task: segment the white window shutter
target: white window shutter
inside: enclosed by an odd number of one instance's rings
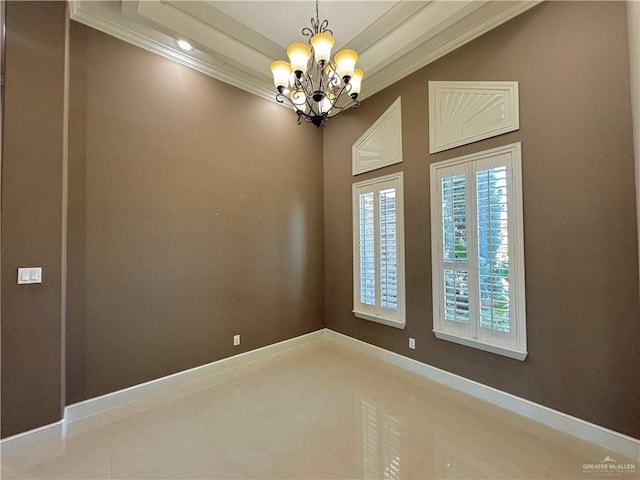
[[[526,334],[522,218],[521,145],[518,143],[440,162],[431,165],[432,267],[434,314],[433,327],[436,337],[522,360],[526,357]]]
[[[354,314],[358,317],[401,328],[405,326],[404,289],[404,223],[402,191],[402,172],[354,184],[353,189],[354,293]]]

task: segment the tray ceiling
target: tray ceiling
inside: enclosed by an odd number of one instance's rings
[[[125,1],[103,0],[81,1],[71,0],[72,19],[179,62],[266,99],[273,100],[275,95],[269,65],[275,59],[286,59],[286,48],[290,43],[307,41],[300,30],[310,25],[310,18],[315,16],[315,2],[306,0],[290,1],[186,1],[138,0]],[[371,95],[536,5],[540,1],[484,1],[480,0],[458,1],[437,0],[427,1],[331,1],[320,1],[320,19],[327,19],[336,39],[335,51],[342,48],[351,48],[359,53],[358,67],[365,72],[361,100]],[[187,39],[196,49],[190,52],[182,52],[175,43],[177,39]]]

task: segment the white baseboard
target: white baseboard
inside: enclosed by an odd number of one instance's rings
[[[22,440],[30,442],[30,435],[37,435],[45,441],[51,439],[60,438],[63,434],[63,428],[64,421],[60,419],[60,421],[30,430],[8,437],[6,437],[0,440],[0,445],[2,445],[4,450],[5,445],[11,444],[13,446],[19,446]]]
[[[255,361],[266,357],[321,340],[325,337],[324,329],[300,336],[206,364],[121,390],[70,405],[65,408],[64,417],[64,422],[71,422],[142,398],[170,387],[176,386]]]
[[[49,439],[65,437],[69,423],[148,396],[170,387],[178,386],[216,373],[240,366],[274,355],[323,340],[326,335],[324,328],[313,332],[213,362],[114,392],[73,404],[65,407],[63,419],[57,422],[1,439],[0,443],[3,447],[20,448],[21,441],[30,441],[31,435],[38,435],[39,440],[45,441]]]
[[[326,339],[354,349],[360,352],[460,391],[545,425],[581,439],[595,444],[612,452],[620,453],[636,460],[640,460],[640,440],[597,425],[488,386],[401,355],[339,333],[326,328]]]
[[[325,328],[314,332],[230,357],[108,394],[71,405],[65,408],[64,419],[58,422],[2,439],[2,446],[18,447],[30,435],[39,434],[49,438],[64,436],[68,423],[142,398],[170,387],[176,386],[226,370],[309,344],[327,340],[355,350],[395,366],[463,392],[550,427],[595,444],[612,452],[619,453],[640,461],[640,440],[622,434],[468,379]]]

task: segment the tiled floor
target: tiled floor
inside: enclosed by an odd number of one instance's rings
[[[291,351],[205,378],[70,424],[65,439],[39,439],[37,434],[2,446],[2,478],[150,479],[267,478],[377,478],[462,479],[473,478],[538,479],[555,478],[596,479],[595,474],[583,472],[583,464],[596,464],[609,454],[621,463],[634,461],[563,434],[470,397],[326,342]]]

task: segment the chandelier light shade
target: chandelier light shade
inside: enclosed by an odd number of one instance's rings
[[[294,72],[300,72],[303,74],[305,74],[307,70],[307,66],[308,62],[312,55],[311,49],[307,45],[300,43],[294,43],[288,47],[287,54],[290,60],[291,66],[291,70]]]
[[[356,52],[352,50],[342,50],[335,55],[335,61],[337,68],[338,75],[342,78],[347,78],[350,80],[353,75],[358,56]]]
[[[362,79],[364,74],[363,74],[362,70],[358,69],[354,69],[354,73],[352,78],[350,79],[351,91],[351,95],[357,96],[360,92]]]
[[[276,61],[272,63],[270,68],[273,75],[275,88],[279,91],[289,85],[289,79],[291,72],[291,66],[287,62],[281,61]]]
[[[328,62],[330,59],[331,50],[334,45],[334,40],[331,34],[327,33],[318,33],[311,38],[311,45],[314,51],[315,60],[318,64],[322,62]]]
[[[331,61],[331,51],[335,42],[327,20],[320,22],[318,0],[316,0],[316,17],[311,19],[311,28],[304,27],[301,33],[309,38],[310,47],[302,43],[291,44],[287,50],[288,62],[279,60],[272,63],[270,67],[277,92],[276,99],[279,103],[288,103],[298,115],[298,125],[303,121],[312,123],[318,127],[324,126],[329,118],[336,116],[348,107],[357,108],[360,104],[357,98],[361,90],[363,72],[355,67],[359,55],[355,51],[346,49],[336,53],[333,61]]]

